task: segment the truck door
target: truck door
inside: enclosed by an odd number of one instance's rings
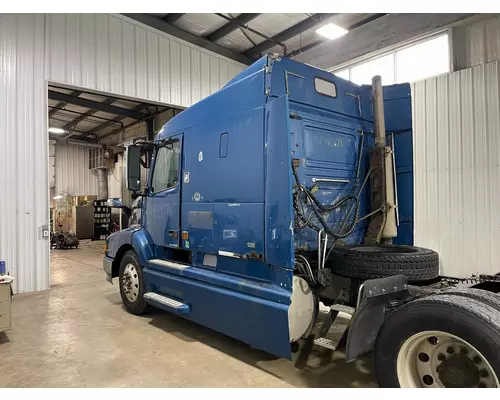
[[[179,230],[180,222],[180,195],[181,185],[180,180],[182,153],[183,134],[179,134],[174,136],[164,144],[158,147],[154,155],[153,168],[149,182],[149,193],[147,201],[147,211],[145,214],[146,224],[146,228],[156,246],[178,247],[180,234]]]

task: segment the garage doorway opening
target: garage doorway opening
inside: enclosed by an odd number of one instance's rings
[[[97,268],[101,267],[105,239],[113,232],[128,227],[130,216],[118,208],[111,208],[106,204],[109,198],[119,199],[123,205],[131,208],[134,202],[126,188],[126,147],[138,140],[153,139],[164,124],[181,112],[183,108],[136,99],[121,97],[113,94],[49,83],[47,95],[49,154],[49,185],[50,223],[49,228],[51,255],[51,284],[60,284],[84,273],[76,264],[71,268],[64,268],[65,260],[75,260],[83,266],[87,264]],[[142,181],[146,182],[146,169]],[[68,272],[61,274],[62,269]]]

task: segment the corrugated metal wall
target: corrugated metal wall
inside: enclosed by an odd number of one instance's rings
[[[201,49],[117,15],[95,14],[83,15],[77,14],[37,15],[23,14],[0,14],[0,137],[2,141],[0,148],[0,159],[3,163],[0,173],[0,259],[6,260],[8,268],[15,277],[14,291],[42,290],[49,288],[50,266],[48,241],[41,236],[41,227],[48,224],[49,192],[47,116],[47,80],[156,102],[187,106],[218,89],[243,69],[242,65]]]
[[[415,201],[415,244],[432,248],[440,253],[442,275],[467,277],[475,273],[500,273],[500,247],[497,243],[500,233],[500,109],[499,63],[495,62],[418,82],[412,85],[414,137]]]
[[[454,69],[458,70],[495,61],[500,61],[500,15],[496,15],[481,21],[466,25],[453,28],[453,42],[454,64]]]
[[[66,144],[64,143],[55,145],[55,192],[71,196],[90,195],[97,195],[97,178],[89,168],[89,147]]]
[[[243,65],[214,54],[118,15],[96,14],[58,14],[46,16],[46,76],[49,80],[159,102],[183,106],[189,106],[217,90],[229,80],[244,69]]]
[[[0,259],[6,260],[8,270],[15,276],[14,289],[25,291],[46,289],[49,285],[49,249],[47,240],[42,239],[40,226],[48,224],[48,196],[49,190],[48,167],[47,102],[47,87],[44,78],[44,33],[45,17],[41,15],[30,16],[0,15],[0,134],[2,145],[0,149],[0,159],[2,163],[0,170]]]

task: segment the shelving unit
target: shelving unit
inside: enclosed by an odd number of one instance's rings
[[[93,200],[94,212],[94,224],[93,235],[92,240],[103,240],[107,238],[110,233],[111,219],[111,207],[107,206],[107,200]]]

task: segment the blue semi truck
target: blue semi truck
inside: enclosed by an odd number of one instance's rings
[[[313,346],[345,349],[347,362],[368,354],[374,357],[378,382],[383,387],[500,387],[500,300],[495,277],[482,277],[465,282],[439,277],[439,256],[432,250],[413,246],[413,164],[411,92],[408,84],[381,87],[380,77],[374,77],[372,86],[359,86],[330,73],[277,55],[266,55],[217,91],[167,122],[153,141],[138,141],[127,149],[127,186],[141,202],[140,219],[129,228],[111,235],[107,240],[104,267],[109,282],[118,277],[122,301],[128,311],[139,316],[153,306],[181,316],[280,357],[292,359],[292,352],[299,352],[298,362],[304,365]],[[326,337],[339,312],[352,314],[349,324],[338,344]],[[318,320],[320,302],[331,309],[328,317],[320,324]],[[140,180],[143,167],[149,168],[147,183]]]

